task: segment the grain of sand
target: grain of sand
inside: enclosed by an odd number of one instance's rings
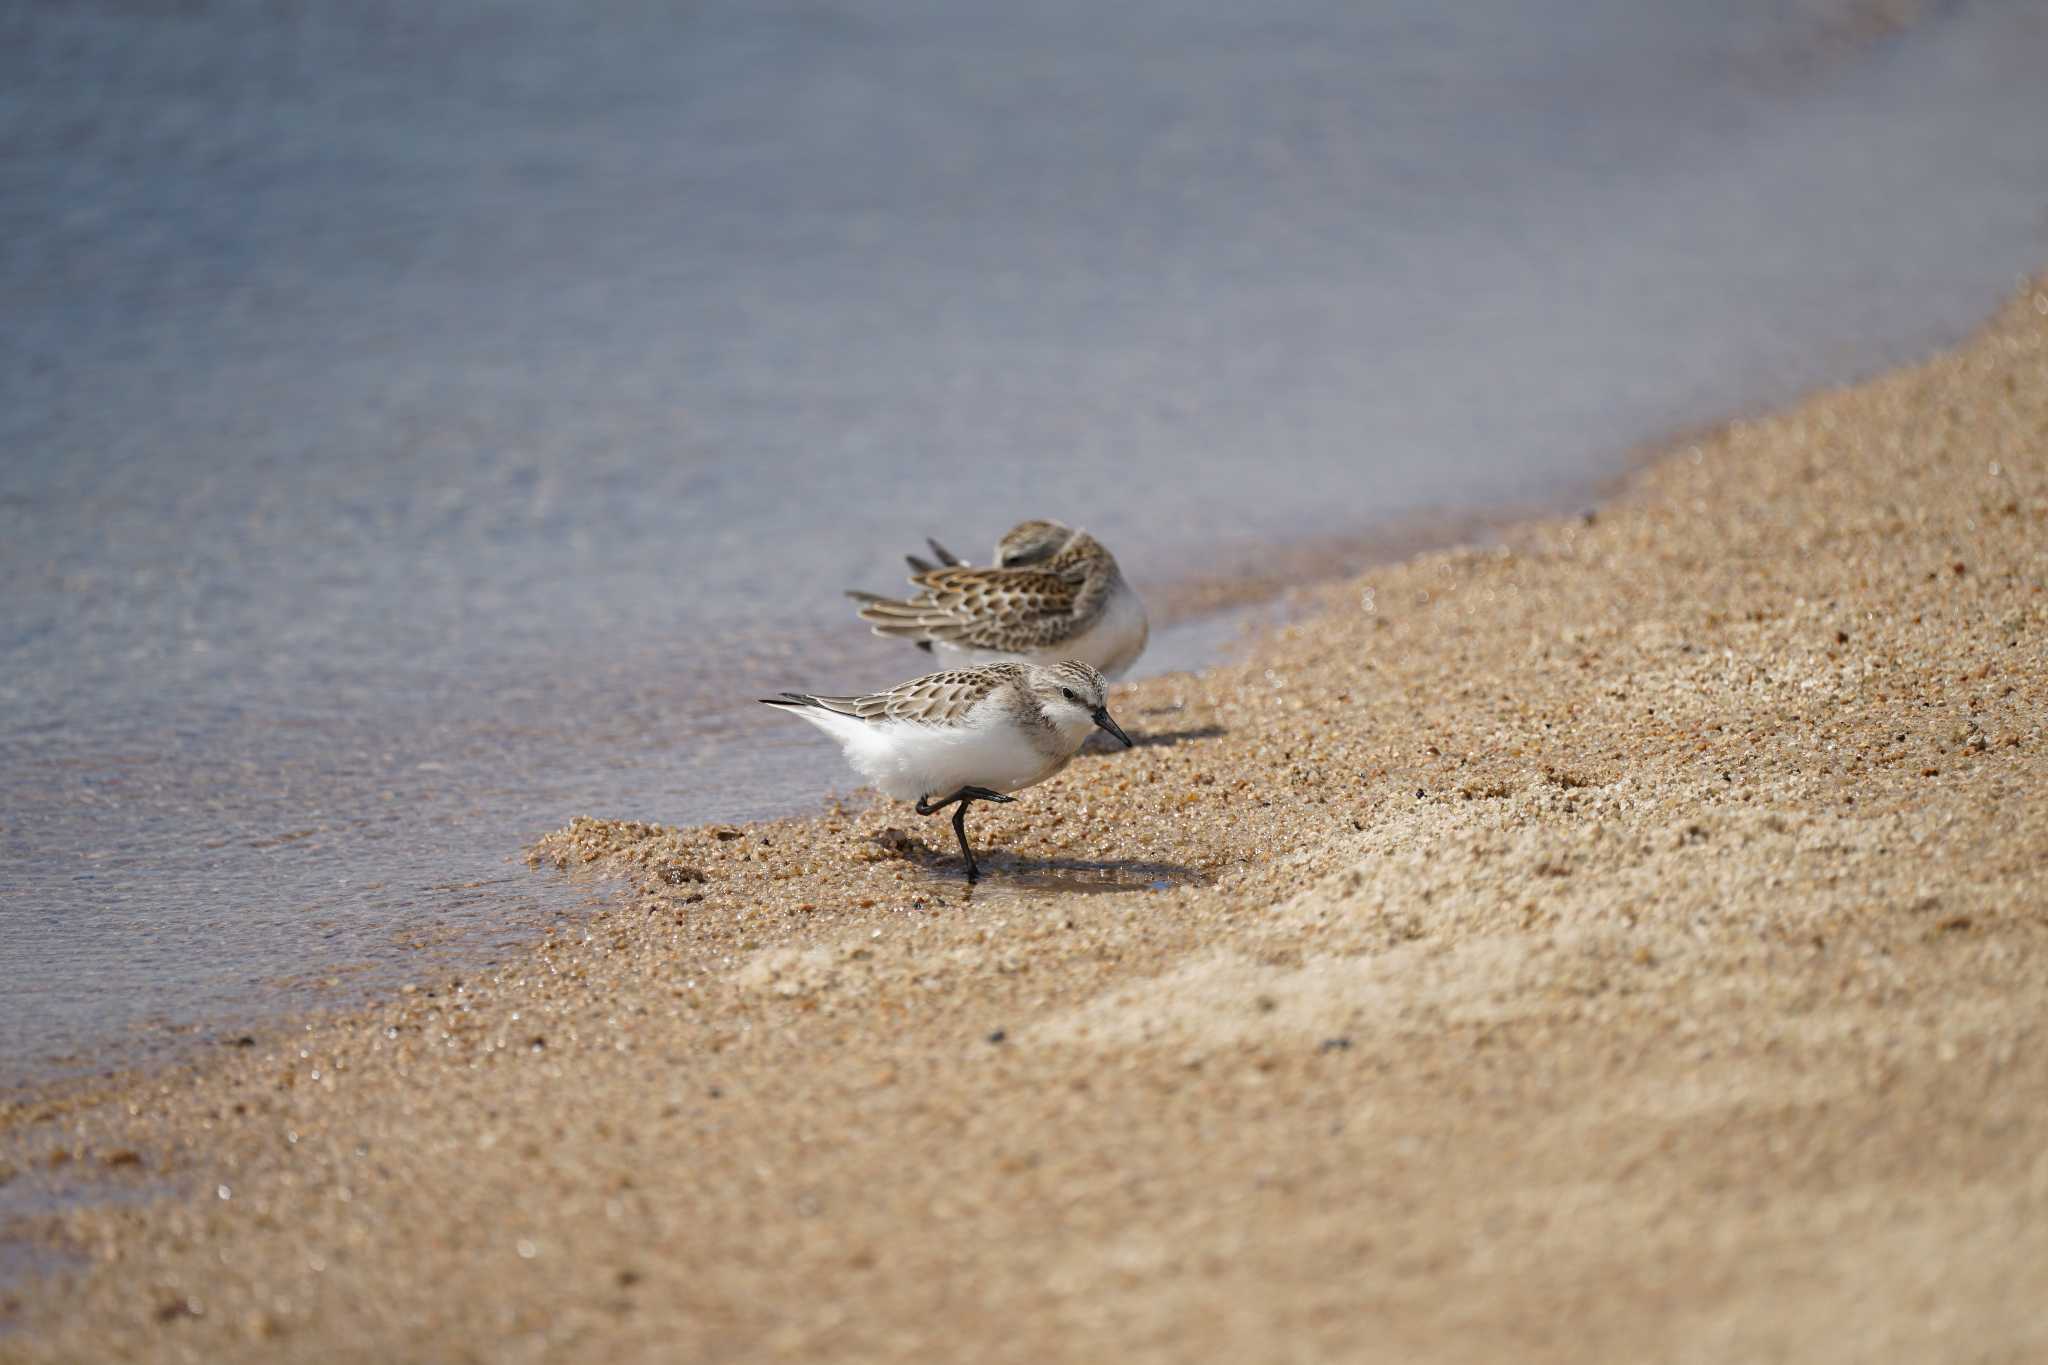
[[[184,1068],[16,1101],[0,1117],[6,1176],[20,1191],[79,1184],[118,1196],[39,1220],[83,1261],[7,1301],[0,1360],[1349,1359],[2010,1361],[2048,1358],[2048,659],[2048,284],[2033,286],[1957,353],[1717,434],[1651,468],[1593,520],[1523,526],[1493,548],[1426,555],[1324,591],[1319,613],[1263,642],[1244,664],[1120,688],[1116,707],[1140,748],[1084,756],[1060,779],[973,819],[992,882],[972,895],[956,880],[945,826],[881,804],[726,831],[581,820],[536,846],[537,874],[619,877],[616,907],[468,980],[429,984],[368,1011],[292,1025]]]

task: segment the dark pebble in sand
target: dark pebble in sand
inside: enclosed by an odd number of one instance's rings
[[[662,867],[659,875],[662,881],[672,886],[693,883],[704,883],[709,879],[703,871],[695,867],[678,864]]]
[[[998,1029],[991,1032],[987,1035],[987,1041],[992,1044],[1002,1044],[1007,1038],[1006,1030]]]
[[[1352,1040],[1348,1037],[1340,1037],[1325,1038],[1319,1045],[1319,1051],[1325,1053],[1337,1051],[1348,1051],[1352,1045]]]

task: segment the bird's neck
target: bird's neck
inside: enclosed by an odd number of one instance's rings
[[[1077,535],[1052,567],[1064,578],[1080,585],[1073,604],[1073,616],[1084,621],[1102,612],[1122,579],[1116,562],[1091,536]]]
[[[1050,757],[1064,759],[1078,751],[1094,727],[1087,718],[1055,717],[1030,694],[1017,694],[1010,705],[1033,747]]]
[[[1073,612],[1078,620],[1091,620],[1103,613],[1124,582],[1113,561],[1090,574],[1075,597]]]

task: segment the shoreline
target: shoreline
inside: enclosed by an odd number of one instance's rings
[[[1760,419],[1775,409],[1763,402],[1716,421],[1679,427],[1659,437],[1627,444],[1543,494],[1521,494],[1475,508],[1416,507],[1346,532],[1299,536],[1279,543],[1225,545],[1206,569],[1147,583],[1147,600],[1155,619],[1154,656],[1165,632],[1184,632],[1200,642],[1176,653],[1197,655],[1202,662],[1174,672],[1196,672],[1236,660],[1268,631],[1315,610],[1318,591],[1424,554],[1494,544],[1525,525],[1579,516],[1623,494],[1646,470],[1730,426]],[[580,922],[609,891],[594,887],[570,904],[535,909],[518,929],[506,924],[447,925],[427,930],[428,960],[416,970],[395,959],[368,958],[337,961],[251,983],[251,992],[279,999],[253,1012],[218,1012],[162,1019],[140,1032],[95,1041],[119,1048],[125,1060],[113,1068],[79,1062],[92,1047],[75,1045],[38,1055],[21,1075],[0,1078],[0,1108],[121,1082],[126,1084],[202,1061],[211,1049],[252,1033],[256,1036],[370,1009],[409,979],[450,978],[495,968],[498,957],[530,949],[548,923]],[[792,799],[786,809],[742,819],[747,824],[807,817],[820,805],[814,795]],[[1829,389],[1861,385],[1888,371],[1882,368],[1843,379]],[[847,793],[827,782],[828,801],[842,800]],[[520,859],[508,852],[502,863],[510,871]],[[1937,354],[1961,343],[1960,336],[1938,347]]]
[[[1419,554],[1490,541],[1518,525],[1599,504],[1675,447],[1676,439],[1628,446],[1608,468],[1564,482],[1548,497],[1515,499],[1471,510],[1418,509],[1349,533],[1307,536],[1275,545],[1229,547],[1208,570],[1146,587],[1154,622],[1153,654],[1195,655],[1201,662],[1169,671],[1186,674],[1235,660],[1264,633],[1295,618],[1309,594],[1372,569],[1391,566]],[[418,939],[423,956],[417,969],[394,959],[345,960],[251,983],[250,992],[277,1000],[248,1012],[222,1011],[164,1019],[92,1042],[122,1055],[119,1066],[95,1066],[81,1059],[94,1048],[77,1044],[34,1055],[19,1074],[0,1077],[0,1113],[10,1104],[44,1103],[75,1091],[138,1083],[158,1074],[196,1065],[215,1047],[373,1008],[403,985],[491,970],[507,955],[531,949],[547,925],[580,922],[611,893],[595,886],[566,906],[535,910],[520,930],[509,923],[450,925],[404,936]],[[740,821],[747,824],[806,818],[845,794],[827,780],[828,797],[793,798],[788,809]],[[507,872],[520,870],[522,848],[504,855]],[[1162,675],[1144,672],[1141,658],[1138,681]],[[1179,648],[1161,636],[1180,633]],[[905,662],[912,671],[929,663]]]
[[[971,894],[954,875],[949,830],[879,803],[732,828],[580,822],[537,843],[534,860],[621,879],[614,906],[466,978],[284,1027],[228,1054],[0,1104],[0,1207],[90,1179],[125,1196],[14,1224],[84,1253],[85,1269],[0,1293],[0,1359],[746,1355],[852,1358],[1122,1356],[1515,1354],[1532,1360],[2026,1352],[2048,1343],[2036,1266],[2048,1263],[2048,1173],[2023,1136],[2048,1118],[2048,1061],[2027,1045],[2042,994],[2048,755],[2048,282],[2035,281],[1971,340],[1940,357],[1700,437],[1628,476],[1591,517],[1516,524],[1487,547],[1435,551],[1302,593],[1311,613],[1273,631],[1249,659],[1118,687],[1116,709],[1140,747],[1098,756],[974,824],[988,880]]]

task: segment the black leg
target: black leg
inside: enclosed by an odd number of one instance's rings
[[[962,797],[959,801],[952,823],[965,861],[967,882],[972,886],[978,879],[978,867],[968,842],[964,827],[964,820],[972,798]]]
[[[964,828],[964,821],[970,804],[976,800],[1000,803],[1011,803],[1015,797],[981,787],[967,786],[941,801],[934,802],[921,795],[913,807],[921,816],[937,813],[950,805],[957,806],[952,822],[966,867],[967,881],[972,884],[978,881],[979,871]]]

